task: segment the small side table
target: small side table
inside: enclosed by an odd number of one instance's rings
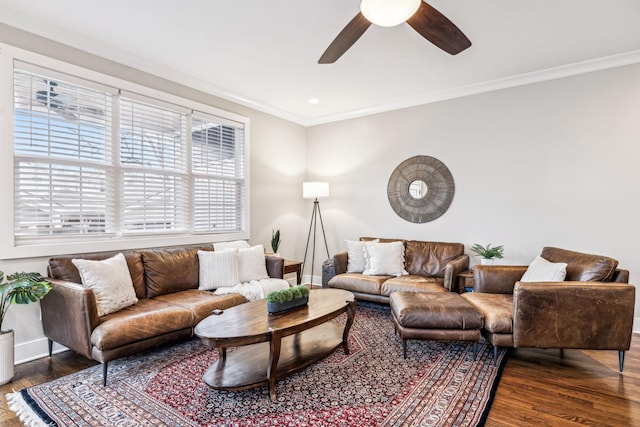
[[[301,284],[302,262],[294,260],[286,260],[285,258],[283,273],[285,274],[296,273],[296,284]]]
[[[472,270],[467,270],[460,272],[457,276],[457,280],[458,292],[461,293],[469,292],[473,292],[474,288],[474,278]]]

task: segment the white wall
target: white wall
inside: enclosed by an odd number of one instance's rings
[[[509,264],[527,264],[547,245],[609,256],[619,260],[620,266],[630,270],[632,283],[640,281],[640,219],[640,64],[468,97],[340,122],[312,127],[308,133],[308,176],[331,182],[332,197],[322,202],[331,253],[345,250],[343,239],[355,239],[363,235],[385,237],[463,242],[468,247],[474,243],[504,244]],[[429,155],[443,161],[453,174],[457,191],[449,210],[434,222],[413,225],[397,216],[388,203],[386,190],[390,174],[401,161],[416,155]],[[640,321],[636,318],[636,330],[640,330]]]
[[[180,85],[103,59],[99,57],[0,24],[0,41],[12,45],[102,73],[240,114],[250,117],[250,189],[251,193],[250,243],[262,244],[269,249],[272,228],[280,228],[283,242],[280,251],[285,257],[302,258],[304,242],[300,237],[306,230],[306,214],[305,205],[301,197],[301,186],[306,170],[306,129],[301,126],[225,100]],[[14,329],[16,333],[16,362],[20,362],[45,355],[47,351],[46,340],[43,336],[38,303],[24,306],[11,306],[4,324],[4,329]],[[0,260],[0,270],[10,273],[16,271],[36,271],[46,274],[47,258],[28,258],[12,260]],[[0,199],[13,198],[13,190],[0,182]]]

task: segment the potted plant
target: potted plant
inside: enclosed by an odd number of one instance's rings
[[[476,243],[469,249],[477,255],[481,257],[480,261],[482,265],[487,265],[494,264],[496,259],[502,259],[504,256],[504,249],[502,245],[493,247],[489,243],[485,248],[481,245]]]
[[[301,306],[306,305],[308,302],[309,289],[303,285],[299,285],[294,287],[271,292],[266,296],[267,310],[269,314],[277,313]]]
[[[281,243],[280,236],[280,231],[278,228],[276,231],[272,230],[271,245],[273,252],[276,256],[279,256],[278,251],[279,247]]]
[[[7,312],[11,304],[28,304],[42,299],[51,289],[51,285],[46,281],[37,273],[15,273],[6,277],[6,283],[4,272],[0,271],[0,381],[0,385],[8,383],[14,375],[14,330],[3,330],[3,323]]]

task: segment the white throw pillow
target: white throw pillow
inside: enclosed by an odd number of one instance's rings
[[[362,273],[365,269],[366,265],[365,252],[365,242],[361,241],[353,241],[345,240],[346,245],[347,249],[348,258],[347,273]]]
[[[238,250],[238,265],[239,279],[241,283],[249,282],[252,280],[260,280],[269,278],[266,268],[264,248],[263,245],[258,245],[250,248]]]
[[[526,271],[520,280],[522,282],[560,282],[565,280],[567,263],[553,263],[545,259],[538,255],[531,263]]]
[[[404,246],[403,242],[376,243],[377,242],[365,242],[365,251],[366,265],[363,275],[386,275],[399,276],[408,274],[404,269]]]
[[[199,266],[199,290],[213,290],[222,287],[231,287],[239,284],[238,255],[236,250],[214,251],[202,251],[198,250]]]
[[[238,240],[234,241],[222,242],[217,242],[213,243],[214,251],[219,251],[233,249],[240,249],[249,248],[250,246],[248,242],[244,240]]]
[[[94,260],[72,259],[72,263],[77,267],[80,274],[83,286],[92,290],[95,295],[98,315],[101,316],[115,312],[138,302],[135,292],[125,256],[121,253],[104,260]]]

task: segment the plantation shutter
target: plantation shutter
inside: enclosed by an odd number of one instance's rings
[[[50,72],[31,65],[16,62],[14,73],[14,229],[16,242],[67,235],[104,234],[112,232],[115,214],[113,201],[114,193],[113,169],[111,163],[111,111],[113,90],[63,74]]]
[[[190,230],[189,217],[191,208],[187,159],[187,110],[170,104],[163,104],[156,100],[148,100],[141,96],[123,93],[120,99],[120,159],[122,183],[122,202],[123,206],[122,225],[123,232],[184,232]]]
[[[243,230],[245,225],[245,181],[244,172],[245,144],[244,125],[200,112],[194,111],[192,115],[191,135],[192,139],[192,168],[194,179],[194,232],[231,232]]]

